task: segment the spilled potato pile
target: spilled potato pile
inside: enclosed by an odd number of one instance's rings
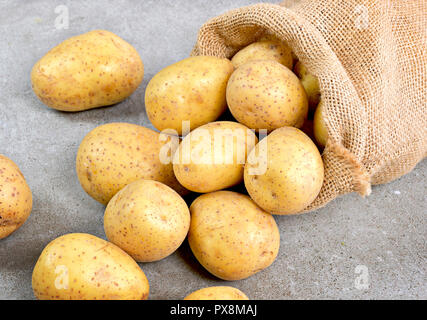
[[[297,59],[286,44],[272,37],[264,37],[237,52],[231,60],[209,56],[193,56],[160,70],[150,81],[145,91],[145,106],[148,118],[159,132],[136,124],[124,123],[108,123],[93,129],[81,142],[76,158],[76,172],[82,188],[94,199],[105,205],[104,226],[107,241],[88,234],[76,233],[64,235],[52,241],[42,252],[34,268],[32,284],[37,299],[148,299],[149,282],[137,262],[147,263],[166,258],[178,249],[186,238],[194,255],[203,267],[216,277],[226,280],[238,280],[247,278],[271,265],[279,254],[280,234],[274,216],[300,213],[317,197],[323,182],[324,170],[320,151],[328,139],[322,115],[318,80]],[[80,111],[115,104],[129,97],[141,83],[145,70],[137,52],[130,44],[111,32],[96,30],[67,40],[51,50],[34,66],[31,75],[32,87],[39,99],[51,108],[64,111]],[[0,184],[7,186],[0,193],[0,238],[5,237],[21,226],[31,212],[31,192],[18,168],[11,160],[0,156]],[[223,286],[205,288],[192,293],[182,293],[187,299],[249,299],[244,293],[235,288]],[[17,190],[13,197],[6,189]],[[187,205],[190,195],[196,199]]]

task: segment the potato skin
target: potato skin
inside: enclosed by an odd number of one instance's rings
[[[69,38],[51,50],[34,65],[31,74],[31,80],[33,89],[38,98],[48,106],[54,109],[71,112],[85,110],[114,104],[123,100],[132,94],[142,81],[144,73],[144,67],[138,52],[128,43],[113,33],[103,30],[95,30],[87,33]]]
[[[289,127],[283,127],[274,131],[258,143],[258,144],[252,151],[245,166],[244,179],[246,188],[251,198],[262,208],[268,212],[275,214],[291,214],[298,213],[307,207],[317,196],[323,184],[324,173],[323,162],[317,147],[309,137],[297,128]],[[251,174],[250,169],[256,168],[257,164],[252,158],[259,149],[264,147],[267,150],[266,155],[266,171],[262,174],[257,175]]]
[[[243,181],[243,176],[244,164],[247,156],[258,141],[255,133],[243,125],[236,122],[226,121],[217,121],[202,126],[196,129],[184,138],[180,145],[175,153],[173,166],[175,175],[181,185],[189,190],[201,193],[211,192],[227,188],[236,185]],[[220,143],[220,152],[224,155],[230,155],[232,159],[223,158],[215,161],[214,157],[220,155],[214,147]],[[211,155],[206,157],[207,163],[198,163],[199,159],[193,159],[193,157],[198,157],[197,149],[205,155]],[[191,153],[191,158],[188,164],[185,160],[185,153],[188,149]],[[211,138],[206,141],[202,137],[202,131]],[[233,142],[227,144],[227,141],[230,137],[235,140],[228,140]],[[219,138],[223,142],[216,142]]]
[[[321,101],[316,109],[314,116],[314,126],[313,124],[315,138],[320,147],[324,148],[327,142],[328,138],[328,133],[325,122],[323,112],[323,102]]]
[[[320,90],[318,78],[313,75],[307,71],[306,67],[299,60],[295,65],[294,70],[295,74],[299,77],[307,95],[309,105],[309,109],[312,113],[314,111],[319,103],[320,99]]]
[[[76,158],[76,170],[79,181],[85,191],[96,200],[106,205],[115,194],[126,185],[140,179],[151,179],[167,184],[183,195],[187,192],[178,182],[174,175],[172,161],[168,164],[163,164],[160,160],[159,154],[162,147],[165,143],[159,141],[160,134],[148,128],[128,123],[110,123],[97,127],[87,134],[81,143]]]
[[[157,181],[142,179],[129,184],[117,193],[110,201],[105,211],[104,218],[104,229],[108,240],[120,247],[139,262],[148,262],[160,260],[168,256],[178,249],[187,236],[190,224],[190,213],[186,202],[171,188]]]
[[[266,129],[269,131],[285,126],[301,127],[307,117],[308,109],[308,104],[306,94],[300,81],[292,71],[275,61],[264,61],[258,60],[246,63],[234,71],[229,80],[227,87],[226,96],[229,108],[234,117],[241,123],[252,129]]]
[[[225,93],[227,82],[233,70],[233,66],[229,60],[210,56],[194,56],[178,62],[163,69],[152,78],[147,86],[145,96],[145,102],[147,115],[152,124],[160,131],[167,129],[174,129],[178,134],[182,135],[182,121],[190,121],[190,129],[192,130],[202,125],[216,120],[226,109],[226,102]]]
[[[291,50],[286,44],[280,41],[268,40],[261,41],[255,42],[245,47],[236,53],[233,57],[231,61],[235,69],[250,61],[259,60],[274,60],[288,68],[292,70],[293,64],[293,59],[292,55]]]
[[[32,209],[32,193],[23,175],[17,165],[10,159],[5,156],[0,154],[0,240],[8,236],[22,226],[29,216]]]
[[[190,230],[188,236],[188,241],[191,249],[199,262],[211,273],[217,277],[226,280],[237,280],[246,278],[266,268],[273,263],[278,253],[280,242],[280,234],[274,218],[255,204],[248,196],[230,191],[219,191],[199,196],[190,206],[191,218]]]
[[[184,300],[250,300],[243,292],[236,288],[228,286],[213,286],[209,287],[203,288],[193,292],[184,298]]]
[[[147,300],[149,292],[149,283],[144,273],[133,259],[118,247],[104,240],[88,234],[78,233],[72,233],[57,238],[48,244],[42,252],[34,268],[32,278],[32,285],[35,296],[40,300]]]

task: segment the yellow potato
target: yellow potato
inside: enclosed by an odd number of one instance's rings
[[[113,244],[89,234],[77,233],[72,233],[57,238],[48,244],[42,252],[34,268],[32,276],[32,285],[35,296],[40,300],[147,300],[149,292],[149,283],[144,273],[133,259],[122,250]]]
[[[228,286],[213,286],[209,287],[203,288],[193,292],[184,298],[184,300],[250,300],[243,292],[236,288]]]
[[[279,42],[283,43],[283,41],[272,34],[267,33],[269,34],[265,34],[257,41],[272,41]],[[290,49],[290,46],[289,49],[291,52],[292,62],[292,66],[293,66],[298,62],[298,58],[295,53],[295,52]],[[284,44],[286,46],[287,46],[285,42]],[[293,67],[289,68],[292,69],[292,68]]]
[[[299,61],[295,65],[294,70],[295,74],[299,77],[307,95],[309,105],[309,109],[313,111],[315,110],[320,100],[320,90],[318,78],[308,72],[305,66]]]
[[[292,70],[293,63],[293,59],[292,55],[291,50],[286,44],[280,41],[268,40],[264,40],[253,43],[245,47],[236,53],[233,57],[231,61],[233,65],[236,69],[246,63],[250,61],[259,60],[274,60],[288,68]]]
[[[16,164],[11,160],[5,156],[0,154],[0,240],[8,236],[20,227],[21,227],[30,215],[32,208],[32,193],[24,177]]]
[[[174,190],[159,182],[151,180],[138,180],[128,185],[118,192],[109,202],[104,215],[104,229],[108,240],[115,244],[132,256],[137,262],[148,262],[160,260],[170,255],[180,246],[187,236],[190,224],[190,213],[186,203]]]
[[[173,166],[175,175],[179,182],[186,188],[192,191],[203,193],[215,191],[227,188],[235,185],[243,181],[243,176],[244,164],[249,153],[258,141],[254,132],[243,125],[236,122],[226,121],[219,121],[204,125],[196,129],[186,136],[175,153]]]
[[[317,142],[321,147],[325,147],[326,143],[328,139],[328,133],[325,122],[323,112],[323,103],[321,100],[315,112],[314,119],[314,135]]]
[[[323,183],[324,171],[322,159],[316,146],[308,136],[298,129],[291,127],[283,127],[274,131],[258,143],[249,155],[245,167],[244,180],[247,191],[253,200],[266,211],[275,214],[293,214],[302,211],[317,197]]]
[[[241,123],[252,129],[266,129],[270,131],[283,126],[290,126],[301,127],[306,119],[308,110],[308,104],[305,91],[299,80],[292,71],[275,61],[263,61],[260,60],[247,63],[237,69],[231,76],[227,86],[226,96],[229,108],[234,117]]]
[[[161,157],[161,152],[168,144],[160,140],[160,134],[150,129],[133,124],[125,123],[109,123],[93,129],[82,141],[77,153],[76,164],[77,176],[83,188],[88,194],[101,203],[106,204],[121,189],[128,184],[140,179],[150,179],[162,182],[171,187],[181,194],[185,194],[186,190],[179,184],[174,175],[172,161],[166,163]],[[171,158],[175,149],[171,146],[170,156]]]
[[[188,241],[192,251],[202,266],[215,276],[225,280],[237,280],[246,278],[270,266],[277,256],[280,244],[280,236],[278,228],[273,216],[267,213],[255,204],[248,196],[230,191],[219,191],[199,196],[190,206],[191,218],[190,230],[188,236]]]
[[[233,71],[233,67],[231,63],[228,59],[222,59],[211,56],[195,56],[183,60],[165,68],[155,75],[151,80],[147,86],[145,96],[146,111],[149,119],[158,130],[173,129],[180,135],[183,133],[182,121],[190,121],[190,129],[192,130],[202,125],[216,120],[226,109],[226,103],[225,92],[228,79]]]
[[[111,32],[103,30],[95,30],[66,40],[51,50],[34,65],[31,74],[31,81],[34,92],[43,103],[52,108],[64,111],[80,111],[114,104],[123,100],[132,94],[142,81],[144,72],[143,64],[138,53],[130,44]]]

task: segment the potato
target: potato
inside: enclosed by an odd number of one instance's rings
[[[185,297],[184,300],[250,300],[243,292],[236,288],[228,286],[211,286],[213,287],[208,287],[197,290]]]
[[[248,196],[230,191],[219,191],[199,196],[190,206],[191,218],[190,230],[188,236],[188,242],[193,253],[202,266],[215,276],[225,280],[237,280],[246,278],[270,266],[277,256],[280,244],[280,234],[274,218],[255,204]]]
[[[138,53],[130,44],[111,32],[103,30],[96,30],[69,38],[51,50],[34,65],[31,74],[31,80],[33,89],[38,98],[49,107],[64,111],[80,111],[114,104],[123,100],[132,94],[142,81],[144,72],[143,64]]]
[[[132,256],[137,262],[148,262],[160,260],[170,255],[180,246],[187,236],[190,224],[190,213],[186,203],[173,189],[157,181],[142,179],[129,184],[117,193],[108,204],[104,217],[104,229],[108,240],[115,244]]]
[[[161,159],[161,151],[169,142],[160,141],[161,135],[153,130],[133,124],[125,123],[109,123],[96,128],[86,135],[79,147],[76,159],[77,176],[83,188],[88,194],[101,203],[106,204],[121,189],[128,184],[140,179],[150,179],[162,182],[177,190],[180,194],[185,194],[186,190],[179,184],[174,175],[173,170],[172,160],[168,163]],[[170,157],[173,156],[174,148],[170,147]]]
[[[254,132],[243,125],[236,122],[226,121],[219,121],[204,125],[196,129],[186,136],[175,153],[173,166],[175,175],[179,182],[186,188],[192,191],[203,193],[215,191],[233,186],[243,181],[243,170],[247,155],[252,149],[258,141]]]
[[[252,129],[266,129],[270,131],[283,126],[290,126],[301,127],[306,119],[308,110],[308,104],[305,91],[299,80],[292,71],[275,61],[263,61],[260,60],[247,63],[237,69],[231,76],[227,86],[226,96],[229,108],[234,117],[241,123]]]
[[[211,56],[195,56],[183,60],[165,68],[155,75],[146,87],[145,100],[146,111],[149,119],[158,130],[172,129],[181,135],[183,132],[182,121],[190,121],[189,125],[190,131],[202,125],[216,120],[226,109],[226,104],[225,91],[228,80],[233,70],[231,62],[227,59],[223,59]]]
[[[314,118],[314,135],[317,142],[321,147],[325,147],[326,143],[328,139],[328,133],[325,122],[323,112],[323,102],[321,101],[318,106],[315,113]]]
[[[275,214],[293,214],[302,211],[316,198],[322,186],[324,175],[324,171],[322,159],[316,146],[308,136],[298,129],[291,127],[284,127],[275,130],[257,144],[249,155],[245,166],[244,181],[247,190],[252,199],[262,208],[266,211]]]
[[[306,67],[299,61],[295,65],[294,70],[295,74],[299,77],[307,95],[310,111],[314,111],[319,103],[320,99],[320,90],[318,78],[313,75],[307,71]]]
[[[79,233],[72,233],[57,238],[49,243],[42,252],[34,268],[32,276],[32,286],[36,298],[42,300],[144,300],[148,298],[149,290],[149,283],[144,273],[133,259],[122,250],[113,244],[89,234]]]
[[[267,40],[255,42],[245,47],[236,53],[233,57],[231,61],[233,65],[236,69],[246,63],[250,61],[259,60],[274,60],[288,68],[292,70],[293,64],[293,59],[292,55],[291,50],[286,44],[280,41]]]
[[[31,213],[32,207],[32,193],[23,175],[17,165],[11,160],[5,156],[0,154],[0,240],[8,236],[23,225]]]

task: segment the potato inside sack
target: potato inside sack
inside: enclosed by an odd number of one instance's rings
[[[238,184],[243,181],[243,171],[247,156],[258,140],[254,132],[240,123],[228,121],[219,121],[204,125],[194,130],[183,139],[174,156],[173,167],[175,175],[178,180],[183,186],[189,190],[202,193],[215,191],[227,188]]]
[[[108,204],[104,216],[104,229],[108,239],[131,255],[137,262],[148,262],[160,260],[170,255],[180,246],[187,236],[190,224],[190,213],[186,202],[171,188],[157,181],[142,179],[129,184],[117,193]]]
[[[328,139],[328,133],[325,121],[323,107],[323,103],[321,100],[317,107],[314,116],[314,125],[313,123],[314,135],[316,140],[320,147],[325,147]]]
[[[245,166],[244,181],[247,190],[252,199],[262,208],[268,212],[281,215],[298,213],[302,211],[315,200],[323,184],[324,172],[323,162],[320,153],[313,141],[299,129],[291,127],[283,127],[274,131],[258,143],[249,155]]]
[[[269,41],[278,42],[287,47],[292,57],[292,66],[294,67],[295,65],[298,61],[299,60],[295,53],[289,45],[284,41],[272,34],[268,32],[267,33],[263,33],[265,34],[257,41]],[[292,69],[294,68],[289,68]]]
[[[295,65],[294,70],[295,74],[299,77],[307,95],[309,106],[309,111],[314,112],[316,108],[320,101],[320,92],[319,81],[317,77],[310,73],[308,71],[304,64],[299,60]]]
[[[236,69],[246,63],[250,61],[259,60],[272,60],[276,61],[280,63],[286,67],[292,70],[293,64],[293,57],[290,48],[284,43],[278,40],[267,39],[261,41],[255,42],[245,47],[236,53],[233,57],[231,61]]]
[[[65,111],[80,111],[115,104],[130,96],[137,88],[143,79],[144,67],[138,52],[127,42],[111,32],[103,30],[96,30],[67,39],[52,49],[34,65],[31,74],[32,88],[39,99],[48,106],[55,109]]]
[[[290,70],[278,62],[270,60],[258,60],[248,62],[236,69],[228,80],[226,95],[229,108],[234,117],[241,123],[252,129],[266,129],[269,131],[285,126],[301,127],[307,117],[308,111],[308,101],[304,88],[296,75]]]
[[[280,244],[280,236],[278,228],[273,216],[266,212],[247,196],[239,193],[228,191],[218,191],[199,196],[190,206],[191,222],[188,237],[188,242],[193,253],[202,266],[217,277],[226,280],[237,280],[246,278],[270,266],[277,256]]]
[[[32,274],[32,285],[35,296],[40,300],[143,300],[148,299],[149,291],[149,283],[144,273],[133,259],[117,246],[109,242],[89,234],[79,233],[73,233],[64,235],[53,240],[45,247],[37,261]]]

